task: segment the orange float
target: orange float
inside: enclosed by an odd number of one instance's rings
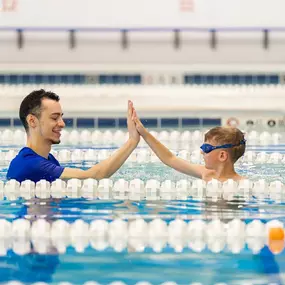
[[[268,235],[268,246],[272,253],[277,254],[281,253],[283,251],[285,243],[284,244],[285,235],[284,228],[278,227],[271,227],[273,228],[269,228]]]

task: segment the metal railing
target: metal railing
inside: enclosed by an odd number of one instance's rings
[[[173,33],[173,44],[174,48],[179,49],[182,43],[181,38],[181,32],[198,32],[209,33],[209,44],[212,49],[216,49],[218,45],[218,33],[234,32],[260,32],[263,37],[262,44],[264,49],[268,49],[270,44],[270,40],[269,36],[270,32],[285,32],[285,27],[31,27],[16,27],[0,26],[0,32],[4,32],[15,31],[17,34],[17,45],[19,49],[24,48],[24,32],[65,32],[69,33],[69,47],[72,49],[76,48],[77,43],[76,34],[80,32],[108,33],[113,32],[117,32],[121,34],[121,45],[123,49],[127,49],[130,44],[129,37],[130,37],[129,33],[140,32],[140,33],[147,32],[169,32]]]

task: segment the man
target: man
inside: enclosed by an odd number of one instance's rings
[[[101,162],[86,170],[75,168],[63,168],[50,152],[52,144],[60,144],[61,130],[65,127],[62,110],[59,101],[59,96],[54,93],[41,90],[34,91],[24,98],[21,104],[19,112],[20,118],[27,133],[27,144],[10,163],[7,175],[7,179],[15,179],[20,182],[28,179],[36,182],[43,179],[51,182],[59,178],[64,179],[76,178],[81,179],[91,178],[100,179],[109,177],[119,169],[139,143],[140,136],[136,129],[135,124],[132,120],[133,110],[132,102],[128,101],[128,116],[127,121],[129,134],[129,138],[125,144],[109,158]]]

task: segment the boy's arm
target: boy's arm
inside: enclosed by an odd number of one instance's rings
[[[188,175],[193,176],[197,178],[202,178],[206,171],[207,171],[205,167],[201,165],[192,164],[187,161],[177,157],[167,148],[155,138],[151,135],[143,125],[137,116],[135,109],[133,112],[133,119],[136,125],[137,130],[146,142],[163,163],[173,168],[178,171]]]
[[[108,178],[119,169],[139,143],[140,136],[132,119],[133,109],[132,102],[129,101],[128,106],[128,116],[127,121],[128,127],[129,137],[128,141],[109,158],[95,165],[87,170],[78,169],[74,168],[65,168],[60,177],[62,179],[76,178],[81,179],[92,178],[97,179]]]

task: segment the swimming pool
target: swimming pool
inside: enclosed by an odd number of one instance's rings
[[[88,281],[96,281],[102,284],[120,281],[131,285],[142,281],[157,285],[165,282],[175,282],[179,284],[215,284],[219,283],[234,284],[284,284],[285,262],[283,248],[284,242],[273,249],[282,253],[274,255],[266,234],[266,223],[274,219],[284,222],[284,205],[283,188],[285,169],[283,163],[284,149],[282,134],[249,133],[248,137],[249,145],[245,157],[237,166],[238,172],[247,176],[250,180],[243,185],[223,184],[204,184],[168,168],[156,160],[143,143],[123,167],[110,179],[97,184],[93,181],[87,183],[84,191],[78,181],[65,184],[61,181],[57,182],[46,197],[42,196],[46,186],[41,186],[42,192],[28,183],[23,186],[6,183],[5,176],[9,161],[20,147],[10,140],[10,145],[3,143],[1,147],[3,157],[0,178],[3,182],[1,190],[2,195],[0,217],[6,221],[0,221],[0,253],[1,267],[0,282],[17,281],[25,283],[45,282],[51,284],[62,282],[82,284]],[[121,142],[125,136],[125,132],[119,132],[115,141],[112,132],[79,134],[75,132],[66,132],[62,146],[54,148],[54,152],[60,159],[64,166],[76,165],[82,167],[87,167],[96,161],[103,159],[117,148],[113,141]],[[158,132],[157,135],[179,155],[193,161],[201,160],[197,150],[202,138],[201,132]],[[239,190],[238,195],[223,197],[212,194],[230,188]],[[92,143],[92,137],[99,138],[96,145]],[[257,196],[259,188],[264,195]],[[202,219],[206,224],[195,221]],[[136,194],[130,195],[130,189]],[[35,195],[42,198],[31,198]],[[250,231],[251,227],[258,230]]]

